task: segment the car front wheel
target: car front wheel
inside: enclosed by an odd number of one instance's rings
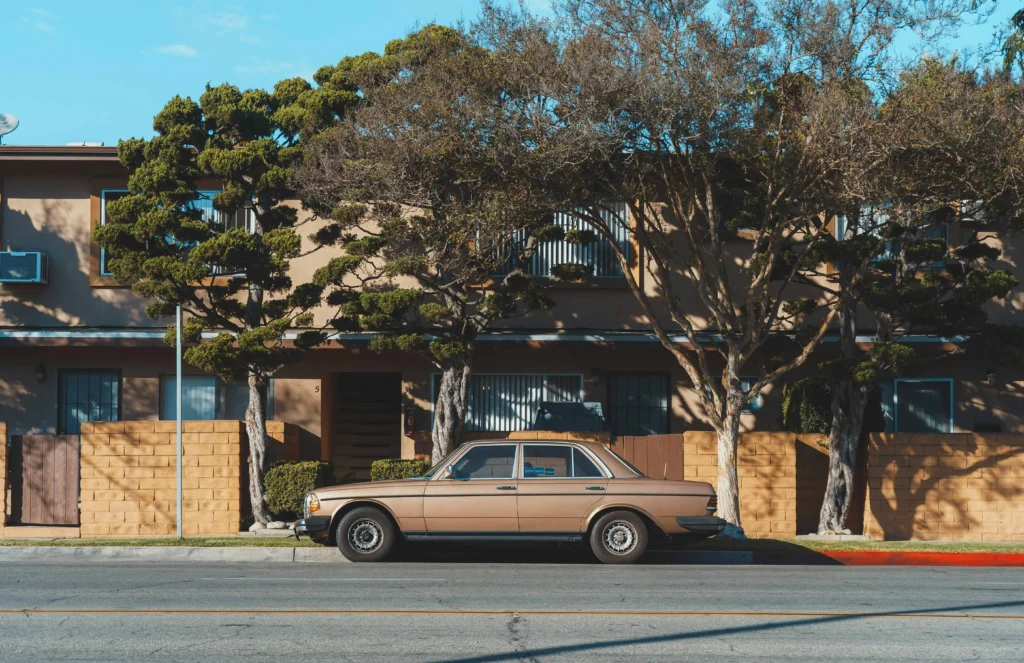
[[[637,561],[645,552],[648,541],[648,532],[644,521],[635,513],[627,511],[615,511],[604,515],[595,524],[590,533],[590,543],[593,553],[601,562],[611,564],[628,564]]]
[[[340,552],[349,560],[355,562],[375,562],[382,561],[387,557],[395,542],[395,529],[389,518],[381,511],[372,507],[360,507],[346,514],[339,523],[336,532],[336,539]]]

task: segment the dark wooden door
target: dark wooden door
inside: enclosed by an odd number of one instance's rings
[[[29,436],[11,436],[12,521],[24,525],[79,525],[79,511],[80,438],[76,435],[33,435]]]
[[[401,373],[336,373],[334,377],[334,414],[332,422],[332,459],[336,475],[340,478],[350,474],[352,479],[363,481],[370,479],[370,466],[374,460],[401,457]]]

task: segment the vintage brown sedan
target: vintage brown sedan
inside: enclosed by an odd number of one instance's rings
[[[587,541],[596,556],[605,563],[632,563],[641,557],[649,545],[715,535],[723,529],[724,521],[714,516],[716,497],[711,485],[702,482],[649,479],[603,445],[589,442],[500,440],[465,443],[419,478],[318,488],[306,497],[304,518],[296,523],[296,535],[307,535],[321,542],[335,541],[343,555],[351,561],[383,561],[399,538],[409,541],[501,541],[516,540],[570,542]]]

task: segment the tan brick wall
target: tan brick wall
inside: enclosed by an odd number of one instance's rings
[[[81,537],[172,535],[176,533],[176,438],[174,421],[134,421],[83,423],[81,438]],[[239,532],[242,515],[242,496],[247,494],[242,484],[244,425],[237,421],[192,421],[183,423],[183,535],[233,535]]]
[[[790,433],[754,432],[741,435],[738,447],[738,465],[741,523],[747,535],[752,538],[781,537],[794,537],[797,533],[797,444],[806,444],[804,440],[797,441],[798,436]],[[690,431],[684,434],[684,478],[717,484],[718,464],[717,437],[714,432]]]
[[[1008,434],[872,434],[868,446],[868,481],[864,521],[865,533],[877,539],[1004,541],[1024,541],[1024,436]]]
[[[7,517],[7,499],[10,483],[8,478],[7,455],[8,451],[7,447],[8,443],[7,427],[5,423],[0,422],[0,536],[3,535]]]

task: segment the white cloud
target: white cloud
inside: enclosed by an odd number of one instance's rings
[[[251,21],[249,17],[239,13],[229,12],[221,12],[206,16],[207,23],[216,28],[221,35],[235,32],[244,31],[249,25]]]
[[[246,43],[254,45],[258,45],[262,43],[262,42],[257,36],[249,34],[243,34],[239,36],[239,40]]]
[[[43,32],[50,32],[54,30],[53,22],[60,19],[54,14],[46,10],[38,8],[30,8],[24,11],[22,18],[22,22],[27,24],[34,29]]]
[[[298,68],[295,64],[288,62],[269,60],[254,60],[250,64],[242,65],[237,65],[234,69],[235,72],[241,74],[279,74],[295,72]]]
[[[170,44],[157,48],[158,52],[177,57],[187,57],[191,58],[196,57],[200,54],[195,48],[182,44]]]

